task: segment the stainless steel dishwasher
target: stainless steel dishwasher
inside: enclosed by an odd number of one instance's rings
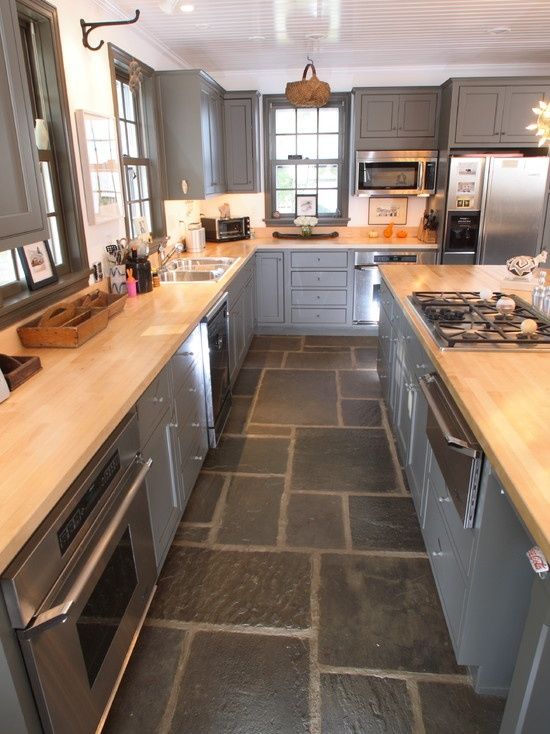
[[[353,324],[375,324],[379,322],[380,306],[380,288],[381,276],[379,270],[379,265],[389,263],[431,264],[435,262],[435,251],[428,251],[420,252],[401,250],[397,251],[355,251]]]

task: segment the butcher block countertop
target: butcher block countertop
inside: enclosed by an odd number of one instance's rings
[[[405,314],[467,420],[525,525],[549,559],[550,551],[550,351],[535,353],[531,350],[503,351],[440,351],[407,298],[413,291],[476,290],[486,287],[502,292],[501,281],[506,272],[503,266],[441,266],[392,264],[381,266],[382,276],[404,310]],[[529,291],[517,291],[517,295],[529,300]]]

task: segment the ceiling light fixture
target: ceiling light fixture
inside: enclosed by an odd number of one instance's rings
[[[540,106],[532,108],[533,112],[537,115],[537,119],[536,123],[528,125],[526,129],[532,131],[536,131],[536,135],[540,138],[538,145],[541,148],[546,142],[550,141],[550,103],[547,103],[541,100],[538,104]]]
[[[166,14],[171,15],[176,9],[179,4],[180,0],[163,0],[159,4],[159,9]]]
[[[248,40],[253,41],[261,41],[266,40],[266,36],[262,35],[252,35],[248,37]]]
[[[490,28],[488,31],[489,34],[496,36],[502,36],[511,33],[511,28],[507,26],[495,26],[497,27]]]
[[[189,13],[193,12],[195,8],[193,4],[185,3],[180,6],[180,10],[185,13]]]
[[[307,39],[314,40],[318,41],[326,38],[326,34],[311,32],[313,33],[309,33],[305,34],[305,38]]]

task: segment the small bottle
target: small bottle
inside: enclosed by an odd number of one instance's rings
[[[130,297],[137,297],[137,282],[132,273],[131,270],[127,270],[127,278],[126,283],[128,295]]]
[[[544,289],[543,301],[540,309],[548,316],[550,316],[550,287],[546,286]]]

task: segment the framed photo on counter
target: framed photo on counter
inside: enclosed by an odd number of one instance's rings
[[[310,216],[317,217],[317,194],[296,194],[296,216]]]
[[[34,291],[52,283],[57,282],[58,277],[55,265],[51,253],[48,241],[45,240],[40,242],[30,244],[17,248],[29,290]]]

